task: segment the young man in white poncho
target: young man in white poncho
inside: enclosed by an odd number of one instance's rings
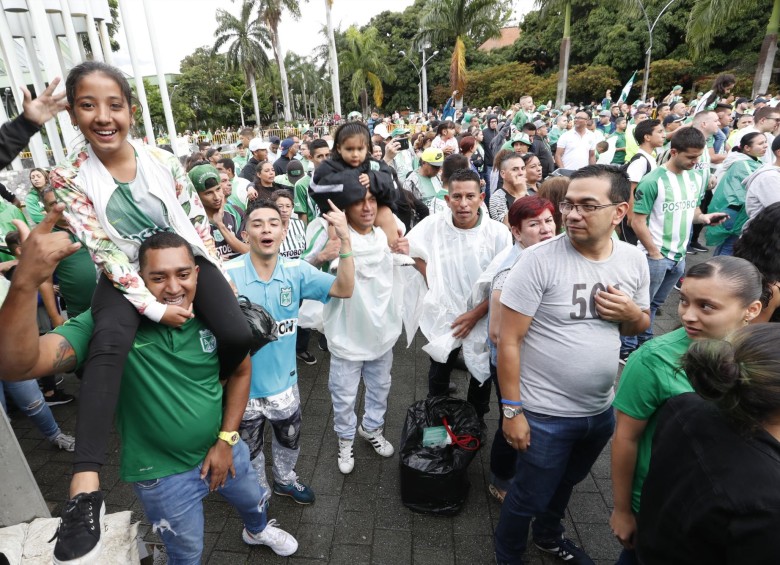
[[[377,210],[377,201],[371,191],[363,188],[363,198],[348,205],[344,209],[349,227],[355,271],[355,287],[350,299],[333,299],[323,307],[323,325],[331,357],[329,384],[334,410],[334,428],[338,437],[338,468],[345,475],[354,469],[353,441],[356,434],[367,440],[378,454],[384,457],[392,457],[395,448],[382,435],[391,382],[392,349],[402,331],[403,285],[400,280],[402,267],[394,267],[392,253],[408,254],[408,241],[400,236],[391,250],[383,230],[374,226]],[[326,231],[317,229],[317,219],[312,225],[314,237],[306,251],[316,257],[328,244]],[[359,426],[355,409],[361,376],[365,386],[365,412]],[[331,270],[338,267],[333,261],[329,266]],[[347,258],[341,253],[339,262]]]
[[[448,209],[424,219],[409,232],[410,253],[428,286],[421,285],[422,305],[418,312],[420,329],[429,342],[423,349],[431,356],[429,375],[429,396],[447,396],[452,371],[459,351],[463,346],[465,360],[471,374],[467,399],[476,409],[478,416],[482,417],[489,409],[490,386],[484,382],[489,378],[486,354],[482,371],[473,364],[470,352],[483,350],[487,334],[486,316],[488,309],[487,295],[476,300],[472,298],[472,289],[495,256],[512,244],[511,234],[505,225],[490,218],[482,204],[484,197],[480,189],[479,176],[473,171],[462,169],[454,172],[449,178],[446,198]]]

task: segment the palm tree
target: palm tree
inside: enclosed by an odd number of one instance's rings
[[[279,71],[281,82],[284,105],[284,115],[285,121],[291,121],[290,100],[288,80],[279,33],[279,26],[283,13],[286,10],[297,21],[301,16],[301,12],[298,0],[259,0],[259,17],[265,24],[270,32],[272,43],[273,52],[279,67]],[[303,0],[299,3],[307,2]]]
[[[450,69],[450,80],[452,89],[463,93],[466,85],[465,39],[470,38],[478,42],[500,36],[502,25],[507,21],[511,11],[511,1],[503,0],[431,0],[421,19],[421,28],[415,39],[418,44],[428,40],[435,45],[454,43]]]
[[[721,30],[727,24],[737,21],[744,17],[755,17],[760,14],[764,3],[756,0],[698,0],[691,11],[688,23],[686,40],[694,58],[700,58],[709,48],[717,31]],[[773,0],[773,6],[766,29],[753,82],[753,98],[758,94],[767,92],[772,75],[774,59],[777,51],[778,31],[780,24],[780,0]]]
[[[216,53],[221,47],[230,42],[226,56],[229,68],[240,68],[244,73],[247,83],[252,91],[255,119],[259,124],[259,105],[256,84],[256,75],[264,73],[270,66],[269,60],[264,48],[270,47],[270,39],[268,31],[257,17],[253,17],[256,0],[244,0],[241,10],[241,14],[238,18],[223,9],[217,9],[216,16],[217,28],[214,34],[216,39],[212,52]]]
[[[391,81],[395,79],[394,74],[385,62],[387,58],[386,46],[378,39],[378,29],[372,26],[362,32],[354,25],[347,29],[345,36],[347,48],[340,53],[341,71],[346,75],[351,77],[351,91],[355,102],[360,104],[364,114],[368,114],[369,110],[368,88],[371,87],[375,106],[381,107],[384,95],[381,77]]]
[[[335,40],[334,31],[332,23],[331,12],[332,5],[334,0],[325,0],[327,29],[328,59],[331,72],[331,84],[334,107],[334,113],[341,115],[341,108],[338,61]]]
[[[572,0],[536,0],[536,7],[541,11],[542,17],[551,12],[563,13],[564,19],[564,24],[563,35],[560,48],[559,61],[559,70],[556,94],[556,107],[560,107],[565,104],[568,77],[569,61],[571,49],[571,22]]]

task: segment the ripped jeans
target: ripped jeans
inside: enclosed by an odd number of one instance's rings
[[[155,533],[159,535],[165,544],[169,565],[201,565],[204,540],[204,518],[202,501],[209,493],[210,474],[204,479],[200,478],[202,463],[188,471],[152,480],[135,482],[133,488]],[[232,448],[235,479],[228,475],[225,485],[217,490],[238,512],[246,529],[253,534],[265,530],[268,521],[261,501],[262,494],[249,461],[249,450],[244,442],[240,441]],[[240,536],[240,531],[229,534]]]
[[[271,497],[271,493],[266,476],[265,466],[264,445],[264,429],[266,420],[270,421],[273,430],[272,443],[273,474],[275,482],[284,485],[294,484],[298,478],[295,469],[300,451],[301,412],[298,385],[296,384],[281,393],[264,398],[249,399],[239,430],[241,437],[248,445],[251,463],[255,470],[264,496],[263,502]]]
[[[54,418],[50,408],[46,403],[36,380],[27,380],[15,382],[8,382],[0,381],[0,403],[3,410],[7,415],[7,407],[5,397],[6,392],[10,395],[14,402],[26,416],[30,418],[34,424],[46,439],[52,440],[60,433],[60,429]]]

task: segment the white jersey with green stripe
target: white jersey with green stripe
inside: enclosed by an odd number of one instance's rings
[[[709,169],[689,170],[675,175],[664,164],[646,175],[636,188],[634,209],[635,213],[647,215],[647,224],[654,243],[663,256],[675,261],[681,260],[685,255],[695,212],[700,204],[709,180]],[[643,251],[648,252],[641,243],[637,244]]]

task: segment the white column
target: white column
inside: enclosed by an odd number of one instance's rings
[[[49,80],[57,76],[62,77],[62,82],[57,90],[62,92],[66,77],[58,61],[56,50],[49,26],[48,19],[42,4],[38,2],[29,2],[29,14],[35,36],[42,55],[44,64]],[[77,136],[66,111],[61,111],[57,117],[67,150],[74,150]]]
[[[176,130],[164,72],[162,66],[157,39],[157,32],[155,19],[152,16],[152,12],[149,0],[143,0],[143,3],[152,52],[158,79],[159,87],[171,146],[175,155],[177,155]]]
[[[98,20],[98,28],[103,50],[104,57],[107,64],[113,65],[113,53],[112,55],[110,40],[105,20]]]
[[[0,125],[1,125],[9,121],[6,111],[4,101],[0,97]],[[11,166],[14,171],[19,171],[23,170],[21,161],[18,156],[11,161]]]
[[[62,9],[61,16],[62,17],[68,45],[70,52],[72,65],[75,66],[80,62],[81,62],[79,44],[73,23],[69,2],[68,0],[60,0],[60,4]]]
[[[104,60],[102,47],[99,39],[91,5],[92,4],[88,0],[85,2],[86,10],[87,32],[92,52],[93,60],[103,62]]]
[[[14,40],[4,11],[0,9],[0,42],[4,56],[4,60],[7,74],[10,80],[11,88],[19,115],[24,112],[23,103],[23,96],[20,88],[25,85],[21,68],[16,53],[16,44]],[[48,167],[49,165],[44,145],[40,134],[36,134],[30,139],[29,146],[35,166],[40,167]]]
[[[128,49],[133,70],[138,98],[142,108],[142,115],[147,142],[152,145],[156,145],[154,132],[151,121],[145,90],[143,83],[143,76],[140,69],[136,55],[136,51],[135,38],[137,34],[133,33],[131,21],[128,15],[130,8],[128,0],[119,0],[120,13],[126,37]]]
[[[30,30],[30,26],[26,14],[20,14],[19,20],[23,35],[27,59],[29,68],[30,68],[36,93],[44,92],[45,88],[45,82],[42,73]],[[49,143],[53,153],[55,163],[62,163],[66,157],[56,124],[53,120],[48,120],[44,126],[46,130]]]

